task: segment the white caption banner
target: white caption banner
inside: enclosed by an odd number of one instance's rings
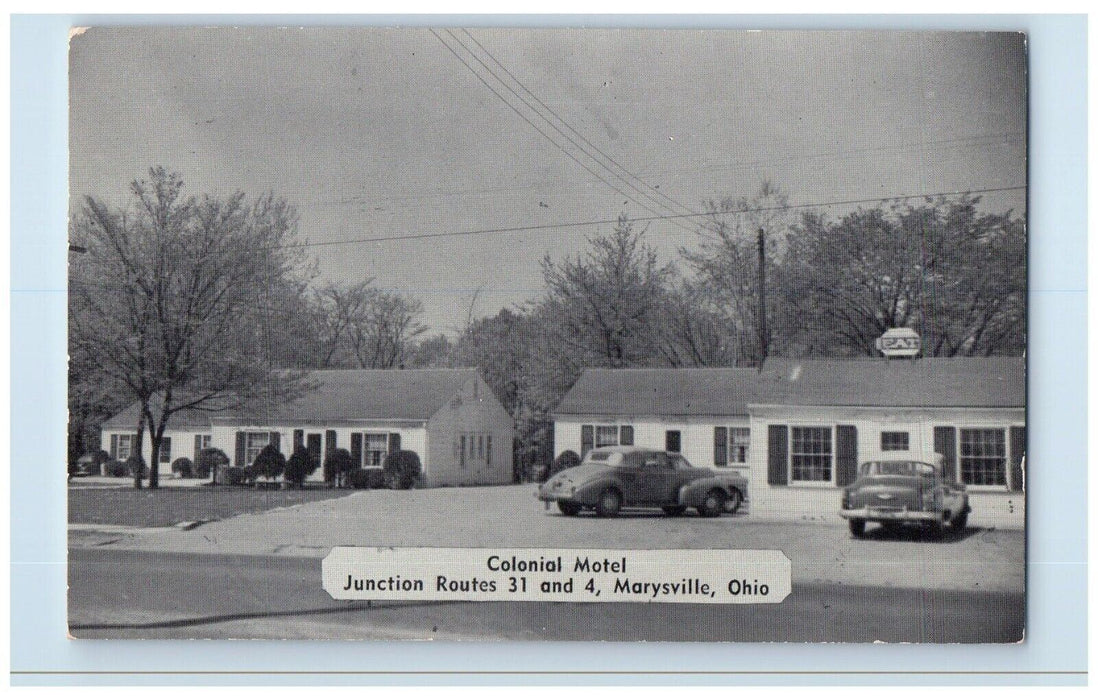
[[[791,591],[791,561],[779,550],[616,550],[594,549],[395,548],[335,547],[322,562],[323,588],[337,600],[377,600],[623,602],[750,604],[780,603]]]

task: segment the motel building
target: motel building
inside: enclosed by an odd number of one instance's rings
[[[630,444],[682,453],[691,464],[738,471],[749,479],[749,511],[752,515],[837,513],[840,488],[854,482],[859,462],[893,451],[909,450],[943,454],[946,472],[968,487],[975,517],[993,510],[1021,521],[1024,516],[1025,394],[1025,359],[1021,357],[920,358],[909,351],[904,356],[849,359],[769,359],[758,369],[587,369],[555,411],[555,455],[570,450],[583,454],[595,447]]]
[[[264,447],[272,443],[288,458],[298,445],[307,448],[316,467],[308,481],[323,481],[323,458],[338,447],[348,449],[355,464],[366,469],[381,469],[389,452],[409,449],[418,455],[423,466],[422,486],[506,484],[513,480],[513,421],[477,369],[382,370],[326,370],[306,372],[301,379],[304,390],[293,399],[266,404],[260,400],[242,408],[211,413],[189,412],[185,420],[170,422],[165,436],[172,436],[172,444],[193,444],[196,455],[200,445],[222,449],[234,466],[250,466]],[[116,415],[104,424],[102,443],[118,459],[134,440],[137,410]],[[161,472],[167,475],[169,460],[161,456]],[[150,449],[147,433],[144,440],[146,460]],[[170,457],[193,456],[189,450]]]

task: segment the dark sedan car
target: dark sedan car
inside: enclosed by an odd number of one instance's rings
[[[667,515],[678,516],[691,507],[704,517],[716,517],[725,512],[734,513],[747,497],[747,480],[738,474],[693,466],[680,454],[630,446],[591,449],[581,464],[552,476],[539,490],[537,496],[548,507],[554,501],[564,515],[576,515],[584,509],[593,509],[599,516],[614,516],[624,507],[660,507]]]
[[[892,452],[866,462],[860,466],[857,480],[843,491],[840,515],[848,520],[851,533],[856,537],[862,537],[867,522],[878,522],[889,528],[896,528],[906,524],[920,525],[926,528],[934,535],[940,535],[947,524],[958,531],[965,528],[970,508],[965,487],[944,476],[942,455]]]

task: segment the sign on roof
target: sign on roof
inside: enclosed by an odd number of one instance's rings
[[[876,347],[887,357],[912,357],[918,355],[921,350],[921,339],[918,333],[909,328],[896,328],[887,330],[876,342]]]

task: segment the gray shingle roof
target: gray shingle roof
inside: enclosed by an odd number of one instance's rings
[[[169,419],[166,430],[197,430],[210,429],[210,412],[198,410],[185,409],[172,415]],[[140,402],[135,401],[118,413],[108,419],[101,425],[101,429],[114,431],[125,430],[136,431],[140,412]],[[159,411],[160,399],[159,394],[151,402],[154,415]]]
[[[927,407],[964,407],[969,408],[1024,407],[1026,394],[1025,373],[1025,357],[963,357],[959,358],[921,358],[916,360],[852,359],[798,359],[772,358],[767,360],[758,379],[756,404],[815,406]]]
[[[758,376],[757,370],[744,368],[662,368],[658,369],[586,369],[558,406],[555,413],[578,415],[587,414],[653,416],[669,415],[746,416],[748,400],[752,397]]]
[[[226,414],[218,414],[217,423],[225,422],[262,425],[282,422],[333,422],[363,420],[427,420],[458,392],[465,383],[477,375],[476,368],[459,369],[347,370],[326,370],[305,372],[303,382],[309,388],[292,401],[274,402],[269,411],[262,401],[252,402],[244,409]]]

